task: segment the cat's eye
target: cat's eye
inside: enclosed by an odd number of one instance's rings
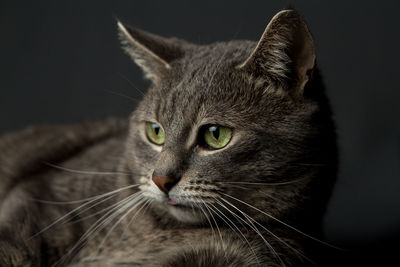
[[[202,136],[199,138],[203,138],[202,143],[207,144],[208,148],[215,149],[220,149],[224,147],[228,144],[232,137],[232,129],[230,128],[218,125],[207,125],[203,128],[202,132]]]
[[[163,145],[165,141],[165,135],[164,131],[161,126],[156,123],[152,122],[146,122],[146,135],[149,141],[157,145]]]

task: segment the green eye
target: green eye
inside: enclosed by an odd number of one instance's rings
[[[205,128],[204,135],[204,140],[207,145],[213,149],[219,149],[224,147],[228,144],[231,139],[232,135],[232,129],[225,127],[217,125],[211,125],[213,126],[208,126]]]
[[[146,134],[149,141],[157,145],[163,145],[165,141],[165,135],[164,131],[161,127],[161,126],[156,123],[148,122],[146,122]]]

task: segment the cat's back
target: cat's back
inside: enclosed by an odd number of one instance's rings
[[[32,176],[37,174],[44,170],[49,168],[49,165],[56,164],[73,159],[85,153],[86,150],[92,149],[97,149],[97,153],[109,149],[116,149],[121,150],[123,145],[123,137],[127,131],[127,125],[126,120],[113,118],[104,120],[77,124],[67,125],[50,126],[46,125],[31,127],[16,132],[8,133],[0,137],[0,200],[13,187]],[[106,144],[113,139],[117,139],[122,144],[111,146]]]

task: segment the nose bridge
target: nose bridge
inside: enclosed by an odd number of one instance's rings
[[[165,176],[170,177],[175,179],[179,179],[184,170],[186,163],[185,157],[185,153],[177,148],[165,147],[160,153],[154,171],[154,175]]]
[[[167,148],[163,149],[159,156],[156,167],[152,175],[152,180],[161,191],[168,195],[169,192],[180,180],[185,168],[185,162],[183,153],[178,153],[177,149],[173,150]]]
[[[156,162],[152,178],[153,181],[159,189],[168,195],[169,191],[178,183],[188,166],[189,158],[189,152],[185,146],[190,128],[184,125],[183,121],[176,118],[176,120],[169,123],[168,127],[166,127],[166,140]]]

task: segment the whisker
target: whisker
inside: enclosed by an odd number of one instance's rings
[[[298,179],[291,181],[283,182],[271,183],[267,183],[249,182],[219,182],[217,183],[226,184],[236,184],[253,185],[258,185],[273,186],[286,185],[296,183],[305,180],[305,178],[300,178],[302,179]]]
[[[122,239],[122,238],[125,233],[129,228],[130,224],[133,222],[135,217],[139,214],[140,210],[140,208],[137,213],[134,215],[133,215],[131,219],[125,228],[121,235],[120,239]],[[145,213],[146,209],[148,209],[150,205],[153,201],[153,199],[147,199],[143,205],[143,207],[141,209],[143,208],[143,213]]]
[[[122,172],[115,172],[97,171],[78,170],[77,170],[49,163],[50,162],[43,162],[43,164],[47,165],[56,169],[69,172],[72,173],[78,174],[93,175],[126,175],[131,176],[129,175],[146,176],[143,174],[128,173]]]
[[[75,251],[79,251],[85,244],[85,243],[89,241],[89,235],[95,235],[99,232],[113,219],[122,211],[120,210],[126,210],[127,207],[129,207],[129,201],[137,197],[138,192],[125,198],[118,202],[118,205],[98,219],[79,239],[75,244],[59,261],[54,264],[54,266],[61,265],[71,257]]]
[[[139,89],[125,76],[119,72],[116,73],[122,78],[129,83],[129,85],[140,93],[144,96],[145,96],[144,92]]]
[[[140,184],[134,184],[126,187],[120,188],[110,192],[83,199],[70,201],[51,201],[39,199],[31,198],[30,200],[46,204],[58,205],[62,205],[77,204],[89,201],[95,199],[101,198],[107,196],[111,194],[115,194],[125,190],[130,189],[134,187],[140,186]]]
[[[133,205],[137,200],[137,199],[141,199],[142,192],[138,192],[136,193],[131,195],[124,199],[120,201],[118,205],[116,205],[113,209],[108,212],[108,214],[103,215],[104,220],[102,221],[101,222],[101,218],[97,221],[99,222],[96,227],[94,227],[92,232],[94,233],[99,232],[109,223],[120,214]],[[107,215],[110,214],[109,216]]]
[[[221,245],[224,252],[225,259],[228,261],[227,255],[226,254],[225,243],[223,241],[222,235],[218,225],[213,215],[210,211],[205,203],[202,199],[199,199],[203,202],[204,206],[207,210],[215,224],[216,227],[220,238],[221,240]]]
[[[316,238],[303,232],[292,226],[284,222],[261,210],[241,200],[224,193],[220,193],[239,202],[246,205],[247,206],[254,209],[272,219],[295,231],[315,241],[330,247],[334,248],[338,250],[342,250],[341,249],[335,246],[323,241]]]
[[[285,203],[285,201],[281,199],[276,198],[276,197],[271,195],[266,192],[262,191],[262,189],[258,188],[258,189],[247,187],[240,186],[236,185],[228,185],[231,187],[239,188],[245,190],[258,190],[256,191],[263,195],[270,198],[275,201],[278,202]]]
[[[257,190],[257,192],[258,192],[267,197],[268,197],[273,200],[277,202],[285,203],[285,201],[281,199],[279,199],[274,196],[272,196],[272,195],[262,191],[263,190]]]
[[[100,205],[100,204],[105,202],[114,197],[116,195],[112,195],[82,210],[78,211],[78,213],[73,216],[67,221],[62,224],[67,225],[68,225],[76,223],[87,219],[95,216],[102,213],[103,212],[108,209],[111,209],[112,207],[117,205],[117,203],[110,206],[111,207],[105,208],[95,213],[81,218],[73,221],[72,220],[80,215],[96,206]]]
[[[122,216],[121,217],[110,229],[101,242],[98,249],[98,253],[100,251],[104,244],[107,239],[112,232],[123,219],[127,217],[130,213],[131,212],[145,201],[141,193],[139,196],[140,198],[137,200],[138,199],[132,200],[136,202],[137,203],[134,203],[132,207],[130,207],[128,211]],[[141,210],[140,208],[139,211]],[[142,207],[143,209],[143,206]]]
[[[233,184],[228,184],[229,187],[233,187],[238,188],[245,190],[254,190],[254,188],[250,188],[237,185]],[[226,186],[225,184],[224,186]]]
[[[113,208],[113,207],[117,206],[119,202],[117,202],[108,207],[101,210],[90,215],[86,216],[74,221],[68,222],[70,223],[65,223],[65,225],[73,224],[87,219],[95,216]],[[75,217],[90,209],[92,207],[89,207],[82,211],[81,211],[76,215],[69,220],[71,220]],[[103,200],[97,204],[96,205],[100,204],[101,203],[106,201],[112,197],[114,196],[112,196],[105,199]],[[136,195],[140,193],[141,192],[137,192],[131,195]]]
[[[222,206],[224,206],[216,197],[212,197],[216,203]],[[247,233],[248,231],[248,230],[246,226],[242,223],[242,220],[237,221],[239,222],[244,229],[246,229]],[[232,211],[228,209],[227,209],[232,215],[237,216],[234,212],[233,214]]]
[[[264,237],[259,230],[247,216],[246,215],[248,214],[246,214],[232,204],[228,202],[222,198],[220,198],[239,211],[248,221],[248,222],[241,218],[224,205],[224,204],[217,200],[217,203],[220,205],[228,211],[237,218],[242,221],[246,224],[257,233],[267,246],[276,257],[281,264],[282,266],[286,266],[285,264],[279,255],[273,247]],[[268,232],[270,233],[269,229]]]
[[[260,266],[260,263],[258,258],[252,246],[241,230],[222,212],[216,207],[210,203],[209,204],[209,208],[214,210],[216,215],[220,217],[232,230],[235,234],[236,232],[235,229],[236,229],[240,235],[238,236],[245,240],[256,259],[257,261],[257,265]],[[224,217],[236,228],[234,229],[231,226],[224,218],[223,218]],[[224,216],[222,217],[221,217],[221,215]]]
[[[112,94],[123,97],[127,99],[131,100],[135,102],[139,102],[140,100],[122,93],[107,89],[104,89],[104,91],[105,91]]]
[[[202,199],[201,200],[200,198],[201,202],[203,202],[204,206],[208,211],[208,212],[210,215],[215,224],[215,226],[217,229],[220,239],[221,239],[221,244],[223,248],[224,246],[224,244],[221,232],[219,229],[217,222],[212,214],[208,208],[205,203]]]
[[[202,205],[198,205],[198,207],[202,212],[207,220],[211,228],[213,236],[215,241],[218,242],[218,239],[217,239],[215,231],[209,218],[201,206]],[[191,203],[192,208],[193,210],[193,206]]]
[[[135,187],[140,186],[137,184],[133,185],[131,185],[112,191],[98,196],[92,199],[76,208],[62,216],[52,223],[35,234],[30,237],[29,240],[41,234],[45,231],[49,229],[61,221],[77,211],[82,208],[102,198],[103,197],[113,195],[125,190]]]
[[[236,210],[240,212],[245,218],[251,222],[254,227],[255,227],[253,223],[252,222],[256,223],[258,225],[272,236],[296,253],[300,256],[312,263],[314,265],[316,265],[316,263],[310,259],[301,252],[291,246],[286,242],[272,232],[272,231],[265,227],[257,221],[244,212],[228,201],[222,198],[219,199],[223,200],[226,203],[232,207]],[[227,207],[221,203],[219,204],[222,204],[227,210]]]

